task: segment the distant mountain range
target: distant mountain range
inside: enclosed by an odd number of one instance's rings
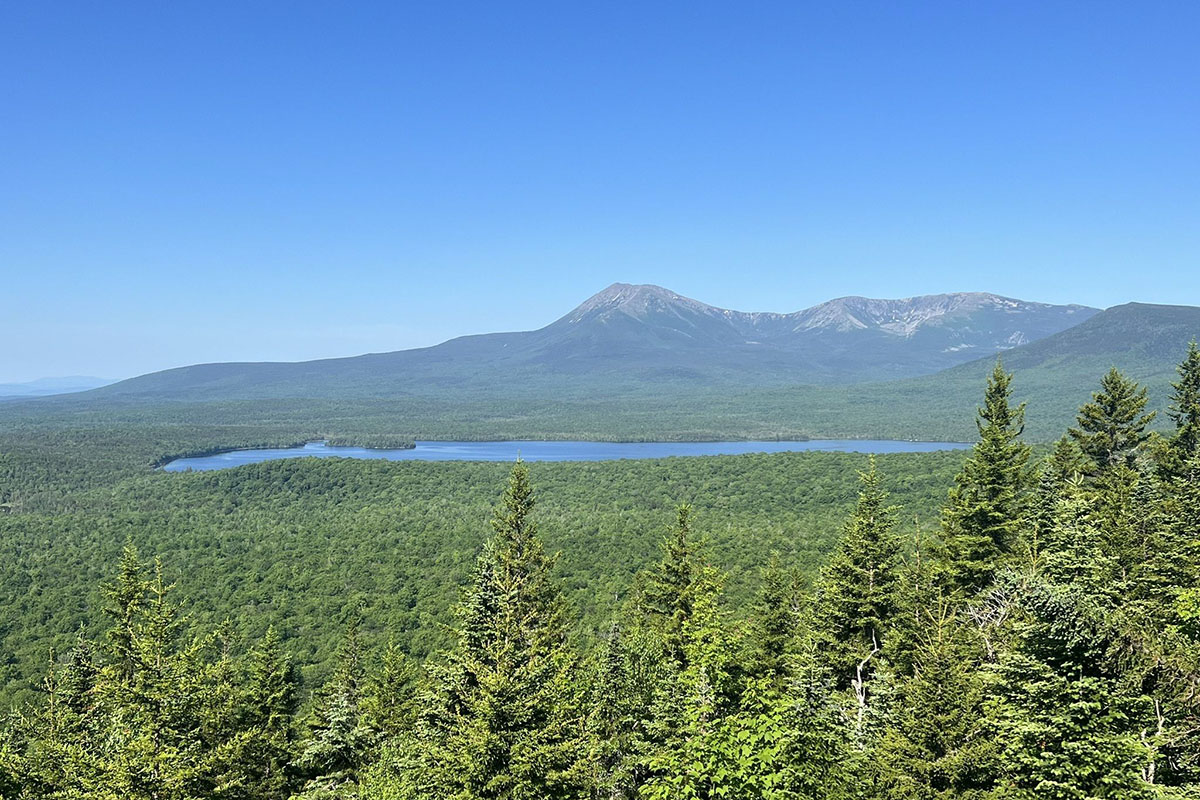
[[[69,426],[111,423],[298,426],[315,432],[400,434],[428,439],[483,438],[577,438],[624,439],[826,437],[970,439],[986,375],[999,355],[1016,376],[1016,397],[1029,401],[1029,436],[1042,440],[1059,437],[1109,366],[1116,366],[1150,386],[1152,407],[1166,407],[1169,383],[1190,339],[1200,337],[1200,308],[1132,303],[1107,309],[1028,302],[985,293],[958,293],[889,300],[845,297],[794,313],[739,312],[710,306],[656,286],[615,284],[539,330],[460,337],[429,348],[305,362],[203,364],[144,375],[79,394],[4,403],[1,411],[14,421],[54,418]]]
[[[29,397],[44,396],[85,391],[114,383],[114,380],[87,376],[66,376],[62,377],[49,377],[21,383],[0,383],[0,398],[11,397]]]
[[[700,384],[767,385],[848,383],[920,376],[1042,339],[1082,323],[1099,311],[1085,306],[1032,303],[984,293],[961,293],[888,300],[846,297],[790,314],[734,311],[707,305],[656,286],[617,283],[600,292],[554,323],[535,331],[465,336],[428,348],[308,362],[206,364],[153,373],[108,386],[97,394],[199,400],[320,396],[385,396],[469,387],[477,390],[520,375],[544,380],[556,375],[578,381],[682,381]]]

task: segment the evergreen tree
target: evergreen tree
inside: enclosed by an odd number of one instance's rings
[[[992,744],[980,728],[984,689],[978,670],[979,660],[949,604],[942,603],[935,612],[926,614],[925,637],[916,654],[913,674],[903,687],[894,727],[885,734],[878,752],[888,797],[928,800],[968,800],[985,796],[994,783],[996,763]]]
[[[997,795],[1018,800],[1074,800],[1078,798],[1151,798],[1157,795],[1143,773],[1153,751],[1143,741],[1141,719],[1150,702],[1133,687],[1132,694],[1106,673],[1102,664],[1109,645],[1103,611],[1081,585],[1061,583],[1070,576],[1061,572],[1057,581],[1039,577],[1012,585],[1022,613],[1014,646],[1004,652],[996,668],[986,709],[986,728],[999,747],[1001,774]]]
[[[102,669],[98,687],[99,698],[104,707],[104,789],[117,797],[136,798],[185,797],[203,792],[209,783],[210,771],[201,730],[201,714],[206,695],[198,667],[198,643],[179,643],[183,623],[170,596],[175,586],[166,583],[162,563],[155,561],[153,579],[142,578],[143,570],[132,547],[125,550],[117,582],[109,591],[110,613],[115,625],[109,633],[109,663]]]
[[[416,668],[395,643],[394,638],[389,640],[382,657],[379,671],[368,679],[363,704],[364,721],[379,740],[394,738],[411,727],[416,715],[415,700],[415,691],[418,674]]]
[[[290,779],[287,772],[294,737],[293,716],[296,706],[296,676],[292,663],[284,651],[277,631],[271,625],[259,644],[250,654],[246,692],[246,722],[253,734],[250,750],[253,759],[247,766],[247,784],[250,796],[264,800],[277,800],[290,795]]]
[[[432,687],[423,698],[410,756],[397,783],[399,796],[429,798],[569,798],[582,796],[584,776],[581,715],[578,711],[577,665],[567,637],[564,597],[552,573],[554,559],[544,552],[533,517],[534,499],[525,464],[517,461],[492,524],[494,534],[480,556],[473,582],[461,603],[458,643],[444,664],[431,670]]]
[[[800,621],[800,607],[801,597],[798,575],[792,570],[785,570],[781,565],[778,555],[773,553],[762,575],[762,584],[753,612],[750,629],[750,660],[753,671],[759,674],[774,674],[781,677],[787,670],[787,655],[793,644]]]
[[[1160,456],[1160,465],[1164,473],[1170,476],[1181,474],[1190,460],[1200,454],[1200,348],[1194,339],[1189,344],[1187,355],[1177,368],[1179,379],[1171,384],[1173,389],[1167,414],[1175,426],[1175,431],[1167,440]]]
[[[360,620],[356,612],[349,620],[339,652],[339,664],[335,673],[318,694],[309,727],[309,733],[303,749],[294,764],[295,771],[307,780],[301,798],[353,797],[359,770],[363,765],[370,749],[371,737],[362,717],[362,694],[365,675],[358,633]]]
[[[635,797],[649,774],[647,762],[651,749],[649,733],[656,690],[667,677],[659,643],[651,640],[642,630],[634,627],[627,632],[624,625],[613,624],[596,663],[589,706],[588,732],[590,773],[589,781],[594,797],[610,800]]]
[[[1027,501],[1029,447],[1020,441],[1024,426],[1024,403],[1014,408],[1011,404],[1011,376],[998,360],[986,386],[984,405],[978,411],[977,425],[980,438],[955,481],[943,519],[943,533],[945,553],[944,574],[949,589],[971,596],[987,586],[998,566],[1013,549],[1025,517]]]
[[[1080,409],[1077,420],[1078,427],[1070,429],[1069,434],[1078,446],[1085,461],[1085,471],[1091,477],[1099,476],[1119,465],[1133,467],[1150,435],[1146,429],[1157,412],[1144,413],[1148,398],[1147,389],[1124,377],[1114,366],[1102,379],[1100,391],[1093,393],[1092,400]]]
[[[683,670],[670,676],[660,685],[654,715],[659,741],[665,743],[650,761],[654,776],[642,792],[649,799],[705,798],[745,796],[755,770],[739,763],[734,746],[727,735],[736,700],[736,645],[721,605],[721,579],[713,568],[704,566],[693,587],[691,615],[682,626]]]
[[[881,487],[875,461],[871,458],[868,471],[860,475],[862,485],[856,508],[849,520],[836,550],[822,575],[815,607],[815,626],[823,646],[824,656],[841,686],[845,686],[869,673],[884,643],[888,625],[897,607],[899,541],[893,531],[893,509],[887,506],[887,495]]]
[[[640,592],[639,605],[651,627],[659,636],[666,654],[682,668],[686,661],[683,643],[683,627],[692,615],[697,583],[706,565],[701,549],[691,536],[691,509],[687,504],[677,507],[676,524],[662,542],[662,559],[656,567],[643,577],[645,583]]]

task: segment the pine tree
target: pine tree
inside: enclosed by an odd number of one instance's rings
[[[1148,398],[1147,389],[1124,377],[1114,366],[1102,379],[1100,391],[1093,393],[1092,400],[1080,409],[1077,421],[1078,427],[1070,429],[1069,434],[1078,446],[1085,461],[1085,470],[1089,477],[1096,477],[1119,465],[1133,467],[1150,435],[1146,429],[1157,412],[1144,413]]]
[[[568,798],[581,796],[584,770],[581,714],[578,710],[577,662],[568,641],[562,590],[551,574],[555,559],[544,552],[532,514],[535,503],[526,465],[518,460],[492,522],[493,534],[480,556],[473,581],[461,603],[458,643],[443,665],[431,668],[432,687],[423,697],[412,746],[397,783],[399,796],[443,798]]]
[[[955,481],[943,519],[943,534],[945,554],[944,573],[948,588],[971,597],[989,584],[996,569],[1013,549],[1025,517],[1027,502],[1029,447],[1019,440],[1024,428],[1024,403],[1014,408],[1011,404],[1011,374],[1005,372],[999,360],[988,380],[983,407],[979,409],[977,422],[980,438]]]

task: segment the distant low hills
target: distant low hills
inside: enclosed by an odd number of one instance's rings
[[[1015,393],[1029,402],[1028,437],[1043,441],[1059,437],[1109,366],[1116,366],[1150,386],[1152,407],[1165,408],[1171,379],[1190,339],[1200,338],[1200,307],[1131,303],[1100,311],[1085,306],[1032,303],[984,293],[943,294],[898,300],[843,298],[790,314],[737,312],[713,307],[658,287],[615,284],[551,324],[535,331],[466,336],[429,348],[308,362],[206,364],[149,374],[84,393],[1,405],[0,417],[21,425],[63,429],[109,425],[289,426],[288,430],[325,434],[406,436],[421,439],[570,438],[640,440],[822,437],[969,440],[975,437],[973,419],[987,374],[998,355],[1016,375]]]
[[[1032,303],[984,293],[960,293],[887,300],[847,297],[789,314],[738,312],[707,305],[656,286],[613,284],[550,325],[534,331],[466,336],[429,348],[298,363],[236,363],[199,365],[149,374],[107,387],[96,395],[209,401],[272,397],[368,397],[464,390],[482,391],[508,380],[603,382],[687,381],[699,386],[851,383],[919,376],[1042,339],[1083,322],[1098,311],[1085,306]]]
[[[27,382],[13,383],[0,383],[0,398],[15,397],[33,397],[80,392],[115,383],[113,380],[89,376],[64,376],[42,378]]]

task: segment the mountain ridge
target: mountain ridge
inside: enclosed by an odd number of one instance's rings
[[[603,389],[662,381],[700,386],[726,386],[851,383],[925,375],[1065,330],[1099,312],[1086,306],[1033,303],[982,292],[963,292],[885,300],[847,296],[792,313],[736,311],[709,305],[656,285],[613,283],[546,326],[534,330],[462,336],[431,347],[302,362],[242,362],[195,365],[140,376],[88,393],[96,397],[154,395],[172,399],[249,399],[267,397],[393,396],[400,394],[486,393],[491,387],[509,380],[597,382]]]

